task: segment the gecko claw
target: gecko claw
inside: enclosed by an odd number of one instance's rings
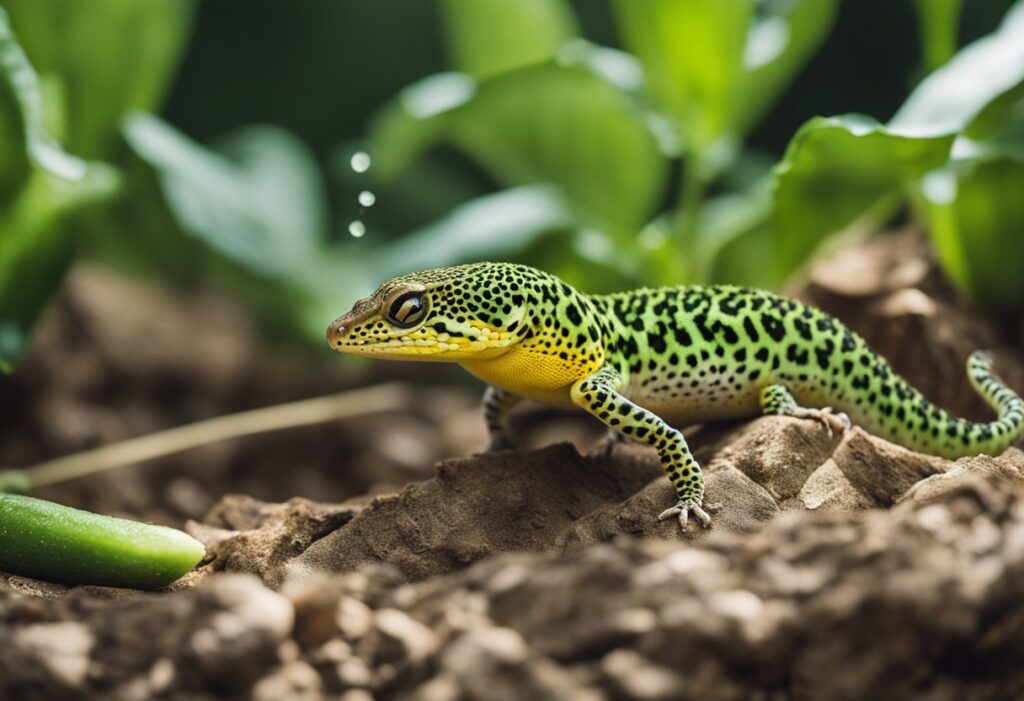
[[[689,519],[689,514],[692,513],[698,522],[705,528],[709,528],[711,524],[711,519],[708,513],[696,502],[689,501],[687,502],[680,502],[676,505],[662,512],[658,517],[659,521],[666,520],[674,516],[677,516],[681,528],[685,529]]]

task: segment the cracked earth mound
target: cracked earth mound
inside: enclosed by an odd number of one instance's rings
[[[119,484],[62,493],[65,499],[110,500],[114,510],[184,526],[209,549],[202,567],[165,593],[147,594],[93,587],[68,588],[0,574],[0,699],[424,699],[441,701],[527,699],[953,699],[1024,698],[1024,451],[948,461],[907,451],[858,430],[833,436],[818,422],[776,417],[697,429],[688,438],[706,472],[711,530],[655,520],[674,496],[651,451],[622,445],[609,458],[590,453],[596,428],[585,419],[537,411],[520,417],[519,428],[530,449],[444,459],[424,471],[439,455],[470,455],[481,439],[478,418],[462,398],[438,399],[444,414],[363,424],[369,434],[382,424],[414,437],[404,459],[379,448],[387,441],[306,433],[294,470],[302,479],[289,484],[287,450],[260,457],[237,445],[208,456],[217,469],[207,473],[184,457]],[[976,346],[996,350],[1000,374],[1017,390],[1024,389],[1024,364],[1004,331],[980,319],[949,290],[917,236],[906,234],[877,240],[817,266],[797,294],[849,322],[931,399],[970,418],[987,418],[964,377],[963,360]],[[332,492],[320,490],[315,450],[347,456]],[[246,461],[268,480],[251,490],[235,476]],[[219,384],[252,387],[252,376],[214,374]]]

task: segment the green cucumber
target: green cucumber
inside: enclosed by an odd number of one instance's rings
[[[0,571],[70,585],[87,584],[148,589],[160,588],[174,581],[192,569],[205,555],[205,547],[184,532],[166,527],[100,515],[21,495],[0,494]]]

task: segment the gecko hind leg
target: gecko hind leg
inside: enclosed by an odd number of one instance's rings
[[[508,422],[508,413],[521,401],[521,397],[505,390],[492,386],[488,386],[484,394],[482,404],[489,437],[488,452],[512,449],[516,447],[516,442],[511,432]]]
[[[777,384],[767,386],[761,389],[759,397],[760,405],[764,415],[780,415],[801,418],[808,418],[821,422],[831,439],[835,432],[835,423],[839,423],[841,435],[846,433],[851,427],[851,422],[848,416],[842,412],[835,412],[831,407],[817,408],[808,408],[800,406],[787,388],[782,385]]]
[[[681,527],[685,527],[691,514],[706,528],[712,520],[703,507],[704,478],[700,468],[690,451],[681,432],[670,426],[654,413],[633,403],[617,391],[623,382],[616,369],[606,366],[600,370],[576,382],[570,390],[573,402],[628,439],[654,447],[658,452],[662,466],[676,491],[678,499],[677,504],[661,513],[658,520],[676,517]]]

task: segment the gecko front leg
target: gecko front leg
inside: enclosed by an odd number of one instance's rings
[[[595,373],[574,383],[570,391],[573,402],[625,437],[652,446],[658,451],[661,463],[676,491],[678,498],[677,504],[659,514],[659,521],[675,516],[684,528],[691,513],[705,527],[710,526],[710,517],[702,507],[704,486],[703,473],[689,450],[682,433],[648,410],[638,406],[618,392],[623,380],[618,372],[609,365]]]
[[[488,451],[506,450],[514,448],[516,443],[511,433],[508,423],[508,413],[522,400],[520,396],[491,385],[486,390],[482,399],[485,419],[490,440]]]

